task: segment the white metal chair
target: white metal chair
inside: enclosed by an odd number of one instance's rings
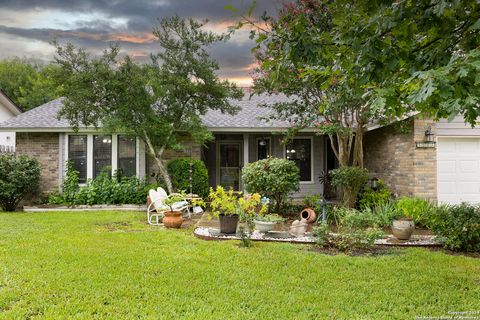
[[[151,203],[147,206],[147,220],[149,224],[154,225],[163,225],[160,221],[164,216],[164,212],[171,210],[170,207],[164,204],[164,200],[168,198],[167,194],[163,188],[160,188],[156,190],[151,189],[149,193]],[[187,201],[183,200],[184,201],[177,202],[172,205],[172,209],[180,211],[186,211],[190,214],[189,205]]]

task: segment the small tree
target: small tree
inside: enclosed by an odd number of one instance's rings
[[[299,190],[299,182],[300,178],[299,174],[299,170],[295,163],[289,160],[269,157],[269,158],[246,164],[242,171],[242,180],[248,192],[261,194],[262,196],[266,196],[275,200],[275,209],[278,214],[287,197],[290,192],[297,191]]]
[[[354,208],[357,200],[358,194],[361,189],[367,182],[369,178],[367,170],[363,168],[355,167],[343,167],[331,171],[332,181],[333,186],[340,189],[342,193],[342,201],[345,206],[352,208]]]
[[[14,211],[22,199],[27,195],[36,192],[38,188],[40,179],[40,169],[36,159],[23,155],[18,157],[12,154],[0,155],[0,205],[4,211]]]
[[[203,30],[205,23],[199,23],[191,19],[186,21],[176,16],[168,19],[163,19],[153,33],[161,47],[160,53],[151,55],[151,63],[142,65],[134,63],[128,55],[123,59],[118,59],[119,47],[113,46],[107,50],[98,58],[92,58],[85,50],[76,48],[70,44],[63,46],[57,45],[57,54],[56,61],[62,68],[56,80],[62,84],[65,98],[64,106],[59,115],[67,118],[76,130],[81,125],[97,127],[101,125],[109,132],[124,132],[138,137],[145,142],[148,151],[155,159],[159,172],[166,184],[168,191],[172,193],[172,183],[163,159],[164,150],[183,148],[180,142],[186,134],[200,145],[213,136],[202,123],[201,118],[210,108],[233,114],[238,110],[230,102],[231,98],[239,99],[243,94],[235,85],[225,80],[220,80],[216,74],[219,65],[209,55],[206,48],[214,43],[227,40],[228,36],[224,34],[219,35]]]

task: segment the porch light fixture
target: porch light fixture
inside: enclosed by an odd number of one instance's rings
[[[418,142],[416,142],[416,147],[419,148],[435,148],[436,145],[435,136],[432,130],[431,126],[428,126],[425,131],[424,134],[424,141]]]
[[[434,135],[432,132],[432,130],[430,126],[425,130],[425,142],[433,142],[433,143],[435,142]]]
[[[262,146],[266,146],[267,144],[267,142],[263,136],[259,141],[259,145]]]

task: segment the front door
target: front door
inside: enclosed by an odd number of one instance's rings
[[[240,182],[240,150],[241,144],[237,142],[220,142],[218,144],[217,155],[218,153],[217,166],[217,185],[220,185],[227,189],[233,188],[235,190],[239,190]]]

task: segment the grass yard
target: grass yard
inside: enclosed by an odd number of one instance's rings
[[[0,213],[0,318],[134,318],[247,319],[319,319],[326,318],[349,319],[412,319],[416,316],[440,316],[459,311],[480,311],[480,260],[462,256],[454,256],[422,249],[410,249],[376,257],[330,256],[312,252],[309,246],[275,243],[256,243],[252,249],[240,249],[235,242],[215,242],[196,239],[190,230],[166,230],[145,225],[145,214],[136,212],[57,212],[53,213]]]

